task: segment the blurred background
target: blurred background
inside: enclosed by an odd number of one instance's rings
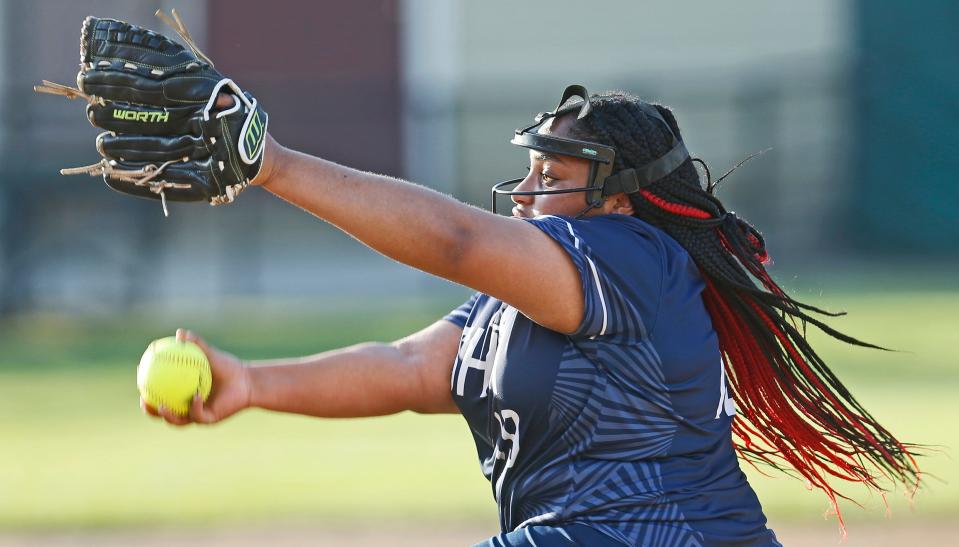
[[[901,351],[886,353],[849,348],[815,335],[822,354],[867,408],[902,439],[936,446],[922,462],[927,485],[912,501],[901,491],[889,496],[891,518],[879,497],[857,494],[864,507],[843,504],[851,546],[955,541],[959,494],[952,453],[959,443],[952,417],[958,412],[959,360],[951,349],[959,336],[959,214],[959,101],[959,7],[946,0],[922,2],[845,0],[707,2],[438,0],[256,1],[1,0],[0,15],[0,443],[0,545],[256,543],[355,545],[466,545],[496,531],[495,506],[460,416],[407,416],[334,422],[251,412],[211,429],[175,430],[142,417],[136,403],[134,368],[148,342],[185,325],[246,359],[302,355],[365,340],[398,338],[429,323],[465,299],[469,291],[387,260],[323,223],[255,188],[227,208],[175,203],[166,219],[158,203],[114,194],[98,178],[58,176],[58,168],[94,163],[96,130],[83,120],[82,104],[31,92],[41,78],[71,84],[77,71],[80,22],[87,15],[124,19],[175,37],[152,13],[176,7],[216,67],[256,95],[271,115],[270,133],[287,146],[363,169],[404,177],[486,208],[492,183],[525,174],[526,152],[508,144],[513,130],[554,106],[566,84],[582,83],[592,92],[621,88],[673,108],[690,152],[709,163],[714,179],[751,153],[773,148],[731,175],[718,190],[725,204],[761,228],[776,264],[771,273],[798,298],[850,313],[833,324],[853,335]],[[824,520],[825,499],[793,479],[750,472],[773,526],[789,545],[817,545],[840,537],[835,517]]]

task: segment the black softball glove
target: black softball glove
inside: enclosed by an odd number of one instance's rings
[[[86,173],[95,176],[102,175],[108,187],[127,194],[161,200],[166,214],[166,201],[207,201],[214,205],[229,203],[257,177],[262,164],[268,117],[252,96],[215,70],[212,62],[196,46],[175,10],[172,21],[158,10],[156,15],[176,30],[189,49],[158,33],[122,21],[86,17],[81,32],[81,69],[77,76],[78,89],[45,81],[35,91],[86,99],[87,117],[94,126],[105,129],[96,139],[96,146],[103,159],[92,166],[60,170],[65,175]],[[223,110],[216,110],[217,96],[222,93],[233,96],[233,105]]]

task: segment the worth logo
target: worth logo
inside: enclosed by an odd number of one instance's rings
[[[169,122],[169,112],[148,112],[120,109],[113,109],[113,118],[129,121],[152,123]]]

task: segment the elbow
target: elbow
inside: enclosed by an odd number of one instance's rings
[[[402,339],[390,344],[396,353],[398,366],[396,372],[402,380],[403,392],[403,408],[419,413],[424,413],[424,403],[426,399],[427,385],[425,379],[425,361],[417,350],[417,345],[408,339]]]
[[[453,405],[452,396],[448,387],[448,378],[439,376],[437,368],[433,364],[428,353],[416,341],[409,339],[403,339],[392,344],[400,357],[401,367],[400,374],[403,375],[406,394],[404,408],[419,414],[425,414],[448,413]]]

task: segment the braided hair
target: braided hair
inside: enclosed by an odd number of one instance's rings
[[[764,267],[770,261],[762,235],[755,227],[726,209],[713,193],[715,186],[710,179],[704,189],[693,161],[689,159],[667,176],[629,196],[636,216],[662,229],[687,250],[699,268],[706,285],[702,297],[719,339],[719,346],[740,416],[732,422],[737,454],[750,464],[763,463],[790,474],[796,473],[825,493],[843,525],[836,498],[849,499],[832,488],[828,479],[833,477],[860,483],[882,492],[876,472],[915,491],[921,475],[914,458],[915,446],[902,443],[872,417],[839,380],[805,339],[806,323],[814,325],[832,337],[854,345],[882,349],[839,332],[812,315],[841,316],[797,301],[786,294],[771,278]],[[617,150],[613,171],[640,167],[670,151],[670,135],[660,121],[643,113],[641,99],[619,91],[591,97],[592,114],[576,121],[570,129],[570,137],[611,146]],[[667,107],[653,104],[677,138],[682,138],[675,118]]]

